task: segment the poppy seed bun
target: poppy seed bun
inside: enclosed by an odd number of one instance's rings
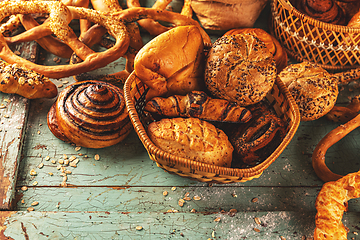
[[[325,70],[319,66],[309,62],[301,62],[303,63],[293,64],[288,66],[277,75],[280,79],[287,87],[298,105],[301,117],[301,121],[309,121],[317,119],[323,116],[332,109],[336,102],[338,94],[338,88],[337,81]]]
[[[272,53],[268,50],[263,41],[249,33],[242,33],[240,34],[223,36],[216,40],[209,52],[205,68],[205,83],[208,89],[214,96],[234,102],[242,106],[254,104],[261,101],[266,95],[269,90],[273,87],[276,75],[276,65]]]

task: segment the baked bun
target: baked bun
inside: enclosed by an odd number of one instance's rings
[[[332,109],[336,102],[338,94],[338,88],[337,81],[331,77],[329,73],[318,65],[308,62],[301,62],[303,63],[294,64],[287,66],[283,71],[278,74],[279,79],[286,85],[298,105],[301,117],[301,121],[309,121],[317,119],[325,115]]]
[[[84,82],[78,82],[68,86],[61,93],[48,114],[48,126],[52,133],[61,140],[73,143],[79,146],[90,148],[102,148],[110,146],[120,142],[131,132],[132,126],[125,104],[124,94],[122,89],[108,83],[97,81],[86,81]]]
[[[150,99],[156,96],[168,96],[177,94],[182,95],[194,90],[204,90],[203,72],[204,56],[203,50],[204,46],[202,37],[199,29],[193,25],[176,27],[164,33],[159,35],[146,44],[137,54],[134,61],[134,69],[138,78],[150,88],[146,98]]]
[[[275,62],[272,54],[261,40],[253,34],[246,34],[243,33],[235,35],[225,35],[216,40],[209,52],[205,68],[205,83],[208,89],[214,96],[234,102],[241,106],[251,105],[261,101],[272,88],[274,84],[277,72]]]
[[[276,38],[264,30],[259,28],[240,28],[236,29],[233,29],[228,31],[223,35],[233,35],[243,33],[248,33],[252,34],[257,37],[262,41],[264,42],[269,51],[273,54],[277,69],[277,72],[279,72],[284,68],[287,66],[288,58],[285,48],[282,46]]]
[[[180,157],[200,162],[223,167],[231,167],[233,148],[226,135],[222,130],[218,129],[213,125],[205,121],[195,118],[174,118],[170,119],[164,118],[159,121],[150,123],[147,131],[150,139],[156,146],[164,151]]]

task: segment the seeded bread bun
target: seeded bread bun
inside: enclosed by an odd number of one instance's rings
[[[261,40],[253,34],[249,33],[242,33],[240,34],[223,36],[216,41],[214,43],[208,54],[205,69],[205,81],[207,88],[214,96],[234,102],[242,106],[254,104],[262,100],[273,86],[277,72],[275,62],[272,54]]]
[[[308,121],[315,120],[323,116],[332,109],[336,102],[338,94],[338,86],[336,80],[332,78],[329,73],[318,65],[308,62],[301,62],[303,63],[293,64],[288,66],[278,74],[278,76],[288,88],[298,105],[301,117],[301,121]]]

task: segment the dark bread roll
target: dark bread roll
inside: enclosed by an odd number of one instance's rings
[[[338,87],[337,82],[326,70],[315,64],[308,62],[301,62],[303,63],[293,64],[288,66],[281,72],[277,76],[281,79],[288,88],[298,105],[301,117],[301,121],[309,121],[317,119],[325,115],[332,109],[336,102],[338,94]]]
[[[205,69],[205,83],[209,92],[216,97],[228,100],[236,103],[241,106],[251,105],[261,101],[272,88],[274,84],[276,76],[276,65],[272,54],[261,39],[252,34],[244,34],[240,34],[223,36],[216,40],[213,45],[208,54]]]

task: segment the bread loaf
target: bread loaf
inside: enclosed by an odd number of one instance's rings
[[[218,129],[213,125],[205,121],[195,118],[176,118],[170,119],[164,118],[159,121],[149,124],[148,129],[148,135],[152,142],[159,148],[164,151],[172,154],[181,157],[208,164],[225,167],[231,167],[233,148],[226,135],[222,130]]]

